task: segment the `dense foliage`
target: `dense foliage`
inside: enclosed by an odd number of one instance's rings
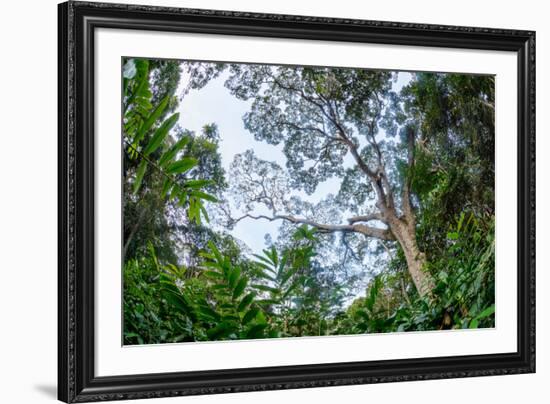
[[[135,344],[474,328],[494,327],[494,77],[456,74],[415,73],[401,89],[395,90],[395,73],[356,69],[284,67],[127,59],[123,63],[124,219],[124,344]],[[188,76],[188,86],[181,92],[199,91],[213,80],[224,78],[227,89],[238,99],[248,101],[251,109],[244,117],[244,126],[259,141],[283,147],[287,164],[262,160],[250,150],[235,155],[228,174],[222,164],[220,134],[215,123],[207,123],[198,134],[181,127],[176,94],[183,72]],[[278,239],[267,239],[268,248],[254,253],[230,232],[243,220],[265,220],[280,223]],[[316,203],[297,196],[295,190],[311,196],[324,181],[337,178],[339,188]]]

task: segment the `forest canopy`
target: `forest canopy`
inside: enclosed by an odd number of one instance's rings
[[[123,94],[123,252],[124,345],[137,344],[438,330],[494,327],[494,76],[451,73],[385,71],[353,68],[217,63],[128,58],[122,62]]]

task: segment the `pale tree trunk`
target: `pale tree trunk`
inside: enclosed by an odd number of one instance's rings
[[[416,238],[416,220],[414,210],[411,203],[411,178],[410,174],[403,185],[402,204],[402,215],[398,214],[395,204],[394,194],[386,173],[381,151],[372,132],[370,142],[376,152],[378,165],[376,170],[371,170],[361,157],[356,145],[345,135],[344,130],[340,127],[340,136],[348,147],[359,167],[367,176],[377,195],[377,201],[376,205],[380,211],[368,217],[362,218],[365,222],[372,219],[379,220],[386,224],[391,235],[399,244],[403,250],[407,263],[407,267],[418,293],[422,296],[430,296],[436,284],[429,273],[425,271],[426,267],[426,255],[419,250]],[[412,172],[414,165],[415,133],[409,129],[407,136],[408,167]],[[383,239],[370,228],[370,232],[364,234]],[[356,221],[351,219],[350,223]]]
[[[426,256],[418,247],[414,227],[404,223],[401,219],[389,220],[390,229],[403,251],[405,256],[409,273],[418,292],[422,296],[429,296],[434,288],[435,284],[431,276],[426,270]]]
[[[393,235],[403,250],[406,260],[409,273],[420,296],[430,296],[435,286],[435,282],[427,270],[426,266],[427,262],[425,253],[419,250],[416,238],[416,217],[411,200],[411,172],[404,181],[403,187],[401,205],[402,215],[398,215],[394,203],[393,193],[390,185],[386,180],[382,187],[378,182],[378,206],[385,217],[385,221]],[[407,134],[408,166],[410,172],[414,170],[415,133],[410,128]],[[383,179],[387,178],[383,165],[380,160]]]

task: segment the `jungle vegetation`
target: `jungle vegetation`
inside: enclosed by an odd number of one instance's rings
[[[133,344],[439,330],[494,327],[494,76],[443,73],[408,73],[409,79],[398,89],[398,72],[345,68],[208,63],[134,58],[123,60],[123,254],[124,344]],[[246,103],[249,111],[241,118],[245,129],[256,141],[283,150],[283,161],[262,160],[251,147],[235,154],[230,164],[224,166],[221,143],[234,134],[220,132],[216,122],[205,122],[201,131],[190,131],[178,111],[180,100],[192,91],[201,91],[215,80],[221,80],[236,102]],[[265,223],[278,224],[277,237],[266,237],[263,251],[253,251],[232,232],[242,221],[254,221],[260,230]],[[328,179],[338,186],[321,198],[311,198]]]

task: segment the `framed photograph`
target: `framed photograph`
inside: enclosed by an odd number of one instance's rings
[[[528,31],[113,4],[68,2],[59,5],[59,400],[66,402],[96,401],[524,373],[535,372],[535,33]]]

